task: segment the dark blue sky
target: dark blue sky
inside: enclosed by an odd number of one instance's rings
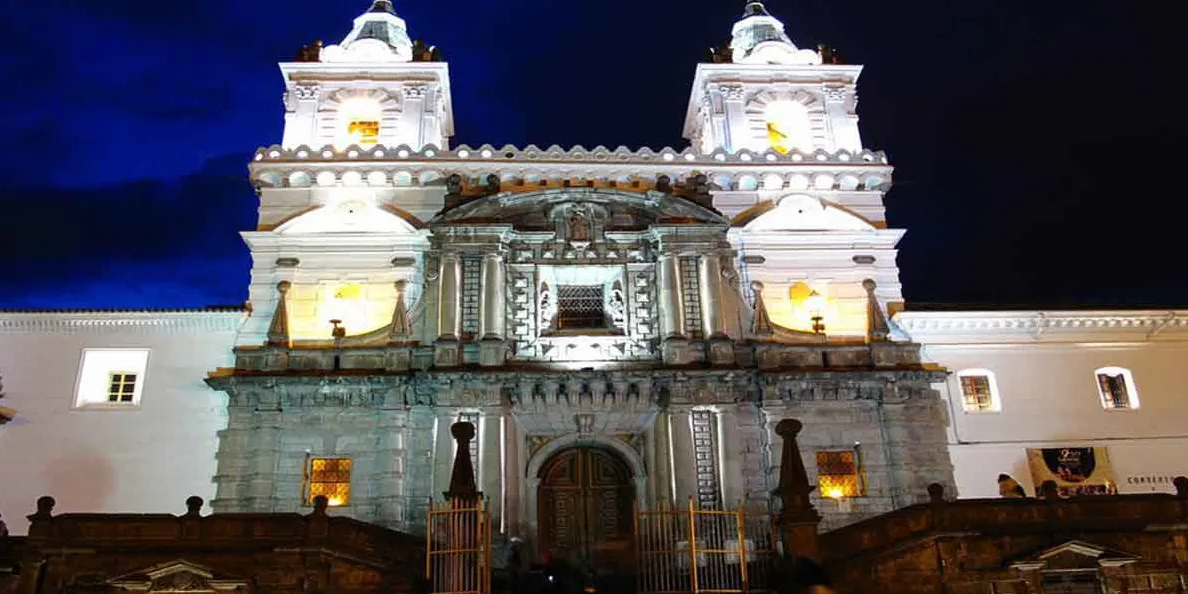
[[[822,41],[839,48],[849,62],[866,64],[859,91],[865,145],[888,152],[897,171],[888,205],[891,224],[909,229],[899,258],[908,301],[1050,306],[1186,306],[1188,282],[1180,267],[1188,209],[1181,177],[1188,126],[1178,85],[1186,48],[1181,23],[1138,2],[999,0],[770,0],[768,6],[802,47]],[[1,307],[138,308],[240,303],[245,299],[249,259],[237,232],[254,226],[256,200],[245,176],[251,151],[280,140],[283,84],[276,65],[314,37],[338,42],[369,0],[314,1],[0,0],[1,89],[0,197],[6,212],[0,241]],[[694,68],[708,47],[726,39],[745,2],[732,0],[394,1],[414,35],[442,48],[451,67],[458,144],[684,146],[680,131]]]

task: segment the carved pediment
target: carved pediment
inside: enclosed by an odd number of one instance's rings
[[[1122,551],[1078,540],[1070,540],[1059,545],[1040,550],[1016,559],[1010,563],[1011,567],[1026,569],[1041,569],[1046,571],[1063,570],[1095,569],[1102,565],[1131,563],[1140,560],[1138,556]]]
[[[595,206],[605,212],[606,230],[642,229],[653,224],[729,224],[722,215],[686,199],[659,192],[638,193],[588,188],[570,188],[521,193],[503,193],[471,201],[448,210],[437,217],[430,225],[472,225],[495,224],[508,225],[521,230],[551,231],[555,227],[553,214],[561,204],[574,203]]]
[[[233,592],[239,590],[247,590],[247,581],[217,577],[209,568],[183,560],[176,560],[118,577],[107,582],[112,586],[130,592],[167,593],[178,593],[183,592],[192,594]]]

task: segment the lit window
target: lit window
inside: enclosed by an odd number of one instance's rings
[[[310,458],[307,473],[306,505],[312,505],[315,498],[319,496],[326,496],[329,507],[340,507],[350,504],[350,490],[351,460],[347,458]]]
[[[812,149],[812,136],[807,108],[803,104],[793,101],[783,101],[769,106],[766,111],[766,122],[767,144],[778,153],[785,154],[794,149],[805,151]]]
[[[557,328],[561,330],[606,328],[607,324],[604,308],[603,285],[558,285],[557,290]]]
[[[994,374],[988,370],[978,369],[962,370],[957,374],[963,399],[963,409],[967,412],[998,412],[1001,408]]]
[[[1103,407],[1108,410],[1122,410],[1137,409],[1139,405],[1138,397],[1132,374],[1128,369],[1117,367],[1106,367],[1095,371],[1099,393]]]
[[[855,452],[851,450],[821,451],[816,453],[816,459],[818,475],[818,490],[822,496],[837,499],[862,496],[862,482]]]
[[[138,373],[122,371],[120,372],[110,372],[109,377],[108,402],[113,403],[131,403],[134,397]]]
[[[75,406],[81,408],[120,408],[135,407],[139,405],[143,388],[149,353],[148,349],[84,349],[75,393]]]
[[[374,145],[378,143],[380,123],[374,120],[367,120],[363,121],[357,120],[349,122],[347,131],[350,144],[355,144],[361,146]]]

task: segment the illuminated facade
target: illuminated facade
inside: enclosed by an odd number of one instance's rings
[[[950,454],[986,468],[956,472],[958,491],[983,494],[984,473],[1015,472],[1018,452],[992,460],[965,448],[955,433],[952,389],[964,387],[976,411],[1013,410],[1004,363],[963,359],[935,345],[928,314],[903,313],[895,247],[904,231],[887,228],[882,202],[893,171],[884,154],[862,146],[856,111],[857,66],[838,64],[828,51],[798,49],[760,2],[748,3],[729,43],[696,68],[683,130],[691,145],[683,150],[454,146],[449,69],[435,48],[413,41],[388,0],[376,0],[340,44],[307,48],[280,68],[287,84],[282,142],[257,150],[249,170],[260,199],[258,227],[242,234],[252,256],[249,312],[0,313],[1,367],[6,385],[0,450],[31,453],[0,458],[0,507],[16,532],[21,507],[50,492],[62,511],[168,512],[188,495],[201,495],[219,512],[299,512],[318,494],[330,498],[333,513],[411,531],[422,530],[428,503],[445,491],[455,444],[446,429],[458,419],[476,423],[478,437],[471,445],[477,476],[502,537],[520,536],[543,548],[610,557],[629,549],[633,506],[682,505],[691,499],[706,507],[767,506],[780,462],[774,425],[786,417],[801,419],[806,465],[817,486],[826,529],[918,502],[932,482],[955,486]],[[1102,401],[1116,408],[1157,402],[1139,366],[1120,359],[1095,363]],[[980,336],[992,326],[966,324],[959,333]]]
[[[253,255],[251,314],[237,340],[236,366],[208,380],[230,396],[229,424],[220,441],[215,511],[297,510],[309,496],[314,466],[349,457],[350,501],[338,509],[357,518],[415,529],[429,500],[445,490],[454,445],[445,428],[458,419],[476,421],[478,476],[503,535],[534,538],[544,548],[578,549],[630,539],[630,508],[697,500],[702,506],[766,505],[779,462],[773,425],[789,415],[805,420],[804,443],[815,450],[824,494],[841,502],[822,507],[830,527],[915,502],[931,482],[952,483],[942,402],[932,387],[942,377],[920,365],[919,350],[888,322],[887,310],[901,301],[895,246],[904,232],[886,227],[882,200],[892,172],[884,154],[863,148],[855,108],[859,66],[825,63],[820,51],[798,49],[759,2],[750,3],[734,28],[730,49],[697,66],[683,129],[692,146],[683,150],[452,146],[451,81],[435,49],[412,41],[388,2],[378,0],[340,44],[303,53],[303,61],[281,64],[287,87],[283,142],[257,151],[250,171],[261,200],[259,228],[244,235]]]

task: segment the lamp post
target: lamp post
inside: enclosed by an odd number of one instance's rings
[[[814,289],[806,299],[806,305],[811,316],[813,332],[819,334],[825,332],[824,316],[826,305],[826,301],[824,296]]]

